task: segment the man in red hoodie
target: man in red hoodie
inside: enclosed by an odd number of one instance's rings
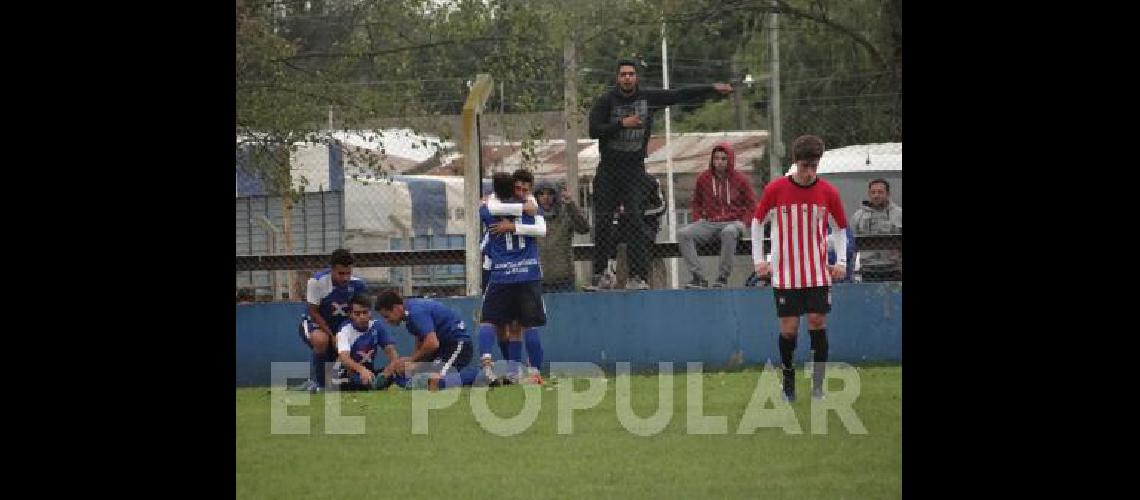
[[[709,169],[698,176],[691,202],[691,211],[693,222],[678,230],[678,240],[681,253],[693,277],[685,288],[703,288],[708,286],[708,282],[702,274],[696,247],[714,241],[720,241],[720,263],[718,276],[712,287],[726,287],[731,270],[737,241],[751,222],[753,209],[755,205],[755,193],[748,178],[743,174],[735,170],[735,154],[729,143],[721,142],[714,147],[711,156]]]

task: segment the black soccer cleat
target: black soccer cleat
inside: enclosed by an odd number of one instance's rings
[[[791,403],[795,401],[795,374],[794,369],[783,369],[783,388],[784,398],[787,402]]]

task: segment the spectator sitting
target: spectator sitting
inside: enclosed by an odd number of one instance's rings
[[[861,206],[851,217],[851,226],[857,235],[902,234],[902,209],[889,199],[889,183],[884,179],[873,179],[868,186],[868,200],[863,201]],[[859,252],[859,260],[860,274],[863,281],[902,280],[902,260],[901,249],[890,249],[888,250],[863,250]]]
[[[713,147],[708,168],[698,176],[692,197],[691,208],[693,222],[682,227],[677,233],[679,249],[692,276],[685,288],[703,288],[708,286],[708,281],[703,277],[696,246],[720,241],[720,256],[718,274],[713,287],[725,287],[731,273],[737,242],[751,223],[752,211],[756,204],[755,193],[748,178],[743,174],[735,170],[735,154],[728,142],[722,142]]]
[[[242,288],[238,289],[237,294],[237,305],[246,305],[254,303],[255,299],[254,293],[250,288]]]

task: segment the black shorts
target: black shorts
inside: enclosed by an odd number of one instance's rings
[[[312,320],[307,316],[302,317],[298,330],[298,334],[303,343],[311,349],[313,348],[310,338],[313,331],[319,328],[316,322]],[[328,361],[336,361],[338,356],[335,341],[335,336],[329,339],[332,343],[326,353]]]
[[[831,311],[831,294],[829,285],[797,289],[783,289],[773,288],[778,317],[797,317],[807,313],[826,314]]]
[[[488,285],[484,294],[480,321],[500,325],[504,325],[517,319],[523,327],[537,327],[546,325],[546,313],[542,295],[542,285],[540,281],[532,281],[519,283],[493,283]]]
[[[442,363],[439,373],[444,376],[453,371],[458,373],[469,364],[472,357],[473,350],[470,338],[461,339],[441,342],[439,347],[436,352],[435,361]]]

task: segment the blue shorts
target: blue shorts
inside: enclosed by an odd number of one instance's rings
[[[311,332],[319,328],[316,322],[312,321],[308,316],[304,316],[301,320],[298,329],[299,336],[305,345],[312,349],[313,347],[310,340]],[[337,359],[337,350],[334,342],[327,351],[329,360],[334,361]]]
[[[547,322],[545,307],[542,295],[542,285],[540,280],[520,283],[494,283],[488,284],[484,294],[481,312],[481,322],[503,325],[516,320],[525,328],[543,326]]]

